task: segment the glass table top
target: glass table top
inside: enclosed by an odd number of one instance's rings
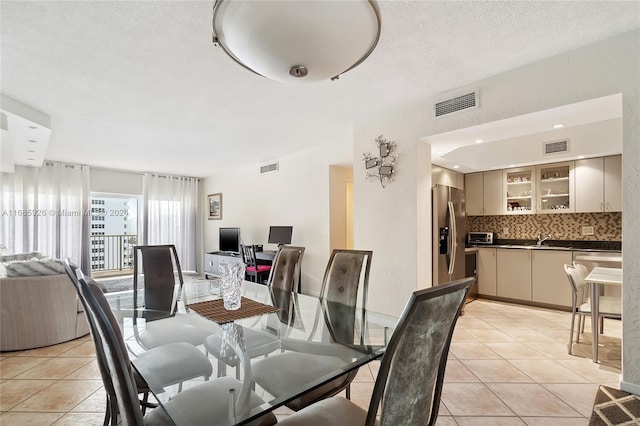
[[[136,357],[153,348],[181,341],[191,343],[206,354],[212,365],[213,374],[209,380],[214,381],[218,377],[231,377],[240,381],[242,387],[234,392],[235,397],[212,398],[211,404],[224,405],[226,415],[210,424],[228,425],[245,423],[298,397],[307,391],[381,357],[398,318],[367,311],[363,309],[320,300],[314,297],[285,291],[246,281],[242,285],[242,296],[281,309],[277,312],[243,319],[221,325],[189,309],[189,304],[220,298],[215,281],[204,281],[186,284],[181,294],[176,290],[177,310],[172,313],[135,309],[132,291],[105,294],[119,322],[134,366],[149,385],[153,394],[176,424],[184,424],[184,412],[178,403],[168,403],[183,391],[205,382],[203,377],[184,381],[180,384],[163,385],[161,378],[148,369],[136,365]],[[291,371],[290,359],[308,359],[313,368],[298,375]],[[263,402],[258,405],[251,401],[250,394],[256,394]],[[141,304],[144,299],[139,292],[137,303]]]

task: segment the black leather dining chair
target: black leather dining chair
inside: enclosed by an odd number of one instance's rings
[[[288,341],[288,351],[257,361],[253,368],[254,381],[275,396],[285,392],[281,378],[276,376],[277,367],[283,365],[290,365],[293,372],[287,379],[286,386],[300,387],[314,379],[319,374],[324,371],[331,371],[345,364],[344,360],[317,354],[318,346],[310,342],[298,342]],[[325,271],[319,298],[321,302],[326,302],[350,307],[353,312],[358,304],[358,294],[362,308],[366,307],[368,284],[373,251],[337,249],[332,252]],[[339,377],[328,383],[308,392],[296,399],[286,403],[287,407],[296,411],[301,409],[319,400],[333,396],[344,390],[350,399],[350,384],[357,374],[357,368]],[[314,369],[306,368],[313,363]]]
[[[170,419],[163,408],[155,408],[145,415],[141,409],[137,397],[138,391],[135,371],[129,358],[127,349],[116,319],[106,298],[98,286],[88,282],[67,264],[67,273],[77,290],[85,310],[94,342],[98,364],[108,400],[108,410],[112,425],[148,425],[152,426],[182,424],[227,424],[231,420],[229,416],[239,414],[229,410],[229,390],[235,390],[234,394],[239,396],[235,401],[245,413],[265,402],[249,389],[249,385],[228,377],[207,381],[192,387],[178,394],[165,404],[179,419]],[[249,423],[255,426],[270,426],[278,421],[272,413],[268,413]]]
[[[136,336],[140,344],[147,349],[176,342],[186,342],[196,346],[201,345],[206,338],[217,331],[189,323],[190,317],[177,313],[178,297],[185,297],[183,275],[176,249],[174,245],[140,245],[134,247],[134,271],[133,284],[134,308],[144,307],[142,314],[150,321],[144,332]],[[143,292],[143,304],[139,300],[140,286]],[[173,317],[171,321],[164,321],[161,317]]]
[[[174,384],[180,384],[184,381],[195,378],[201,377],[208,380],[212,373],[212,366],[207,357],[193,345],[183,342],[178,342],[157,347],[139,354],[135,361],[136,366],[147,371],[151,371],[162,386],[168,386]],[[144,396],[140,402],[144,414],[147,407],[155,406],[147,401],[150,391],[149,385],[134,369],[132,373],[138,392]],[[78,294],[78,299],[85,305],[80,293],[81,289],[77,276],[79,272],[66,261],[64,267]],[[108,424],[110,419],[114,421],[111,417],[111,413],[114,407],[110,404],[108,399],[104,425]],[[99,286],[90,278],[84,279],[92,286]],[[111,327],[119,327],[116,320],[112,317]],[[123,343],[123,351],[126,349]]]
[[[301,266],[305,251],[305,247],[295,246],[281,246],[276,254],[269,276],[267,283],[271,287],[294,292],[300,291],[300,284]]]
[[[328,398],[311,405],[282,420],[277,424],[284,426],[327,426],[331,425],[368,426],[378,425],[385,426],[411,426],[434,425],[437,420],[449,348],[456,323],[465,300],[474,282],[475,278],[466,278],[452,283],[414,292],[410,298],[396,327],[383,356],[369,405],[366,411],[350,401],[340,397]]]

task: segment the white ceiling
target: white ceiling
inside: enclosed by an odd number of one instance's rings
[[[4,94],[51,117],[52,130],[46,158],[125,170],[154,171],[205,177],[223,169],[264,162],[325,143],[352,143],[352,122],[374,113],[433,96],[537,60],[574,49],[640,27],[640,1],[494,2],[379,1],[383,25],[380,42],[369,59],[337,80],[310,84],[287,84],[270,81],[245,71],[211,44],[212,1],[94,1],[1,1],[1,89]]]

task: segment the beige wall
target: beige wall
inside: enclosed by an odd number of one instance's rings
[[[329,166],[329,192],[330,196],[329,201],[330,227],[330,250],[349,248],[349,241],[353,243],[352,227],[348,226],[350,218],[352,224],[353,219],[352,200],[347,199],[354,194],[348,192],[348,183],[352,183],[353,179],[353,171],[352,167],[335,166]],[[347,234],[351,230],[351,236]]]
[[[418,139],[445,132],[614,94],[623,93],[623,212],[640,212],[640,78],[640,31],[636,30],[592,45],[534,63],[472,84],[459,90],[479,88],[481,96],[480,108],[432,119],[431,112],[435,97],[363,120],[354,126],[354,159],[369,150],[375,137],[380,134],[399,143],[398,175],[396,181],[384,190],[376,189],[358,173],[354,173],[356,219],[355,244],[365,243],[375,249],[374,260],[381,255],[385,258],[382,266],[372,266],[370,304],[372,309],[398,314],[412,291],[431,281],[420,273],[422,265],[430,265],[431,259],[429,244],[431,238],[429,209],[425,209],[430,193],[419,176],[420,171],[428,170],[430,183],[430,147]],[[640,310],[636,309],[640,302],[640,218],[638,214],[625,214],[623,220],[623,254],[624,266],[623,303],[623,371],[622,388],[640,394]],[[427,155],[420,155],[425,146]]]
[[[348,164],[351,160],[350,148],[344,144],[330,143],[321,147],[279,158],[279,171],[260,174],[258,164],[230,172],[211,176],[204,180],[204,194],[223,193],[222,220],[204,220],[203,253],[218,250],[218,231],[220,227],[240,227],[242,240],[247,244],[263,244],[265,250],[276,250],[276,245],[267,245],[269,225],[293,225],[292,245],[302,246],[306,248],[302,266],[302,292],[317,295],[330,253],[330,230],[329,226],[330,210],[330,164]]]

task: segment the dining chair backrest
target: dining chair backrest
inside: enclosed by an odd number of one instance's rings
[[[378,406],[382,409],[380,420],[381,426],[436,424],[448,353],[456,322],[466,298],[474,282],[474,278],[465,278],[452,283],[414,292],[410,298],[398,322],[381,362],[379,371],[374,387],[365,425],[370,426],[375,425]]]
[[[175,245],[148,245],[146,246],[134,246],[134,305],[138,307],[137,301],[138,291],[138,277],[142,274],[144,285],[144,309],[168,312],[174,312],[177,304],[177,296],[182,290],[184,281],[180,264]],[[177,293],[175,287],[177,275],[179,287]]]
[[[67,273],[77,291],[86,313],[95,347],[98,364],[108,398],[116,400],[119,417],[112,412],[113,419],[119,418],[121,425],[144,425],[143,415],[139,405],[138,394],[131,364],[123,338],[116,319],[102,290],[94,283],[88,283],[80,271],[75,270],[66,261],[65,268]]]
[[[320,299],[355,306],[357,301],[361,278],[362,276],[362,307],[366,307],[368,284],[373,251],[357,250],[334,249],[331,255],[326,268],[320,292]],[[362,275],[364,267],[364,277]]]
[[[299,291],[299,281],[302,261],[306,247],[290,246],[281,246],[278,250],[271,269],[268,281],[268,285],[272,287],[288,291]]]
[[[587,287],[584,280],[586,269],[581,264],[579,268],[572,265],[565,264],[564,269],[571,287],[572,291],[573,308],[574,310],[587,301],[588,295]]]

